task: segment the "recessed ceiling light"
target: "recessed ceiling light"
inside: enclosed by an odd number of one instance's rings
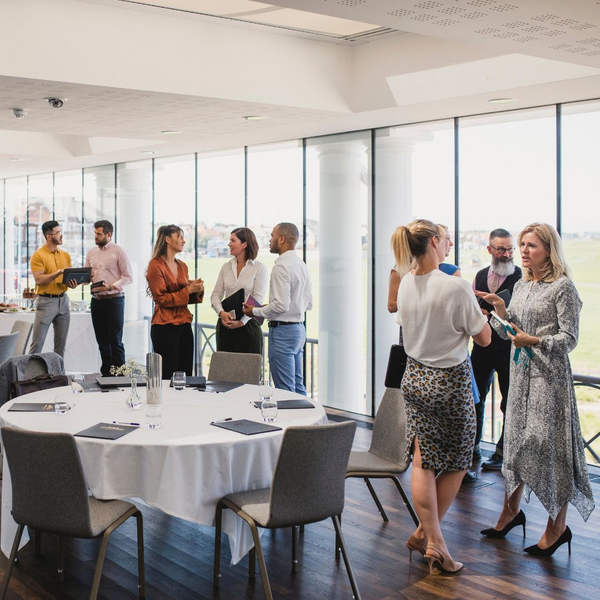
[[[161,131],[161,134],[166,135],[178,135],[182,133],[181,131],[169,130],[168,130]]]
[[[243,117],[245,120],[252,121],[260,121],[266,119],[266,117],[262,116],[245,116]]]
[[[150,155],[156,154],[154,153],[156,152],[147,150],[145,151],[141,151],[141,154]]]
[[[489,103],[498,104],[505,104],[512,103],[516,101],[516,99],[512,98],[494,98],[496,99],[492,99],[488,100]]]
[[[12,158],[11,157],[10,162],[22,162],[26,160],[23,158]]]

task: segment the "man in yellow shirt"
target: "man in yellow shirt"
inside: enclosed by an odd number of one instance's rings
[[[60,282],[65,268],[71,267],[71,256],[65,251],[60,250],[59,246],[63,244],[63,234],[57,221],[48,221],[42,224],[42,233],[46,241],[44,245],[33,253],[30,262],[31,270],[36,283],[36,290],[38,297],[36,304],[36,314],[32,334],[32,340],[29,352],[32,354],[41,352],[51,323],[54,328],[54,352],[64,357],[66,343],[70,321],[69,299],[65,292],[70,288],[77,288],[77,281],[71,280],[67,285]]]

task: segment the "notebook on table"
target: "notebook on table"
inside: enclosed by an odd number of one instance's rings
[[[206,377],[202,376],[186,376],[186,387],[202,387],[206,386]],[[171,379],[170,387],[174,387]]]
[[[277,400],[277,406],[279,410],[290,409],[310,409],[315,408],[315,405],[308,400],[304,399],[292,399],[288,400]],[[261,401],[256,401],[254,404],[256,408],[261,408]]]
[[[254,435],[264,433],[269,433],[275,431],[281,431],[280,427],[258,422],[252,421],[245,419],[239,419],[241,420],[223,421],[214,421],[211,425],[246,435]]]
[[[239,383],[219,381],[206,381],[205,385],[199,385],[197,388],[198,391],[203,392],[222,393],[227,392],[242,386],[245,384]]]
[[[55,407],[54,403],[33,403],[17,402],[12,405],[8,410],[8,412],[55,412]]]
[[[111,440],[115,440],[139,428],[140,427],[116,424],[104,423],[100,423],[74,434],[75,436],[80,437],[94,438]]]
[[[124,376],[99,376],[101,377],[96,377],[96,381],[102,388],[107,387],[107,388],[114,387],[131,387],[131,378]],[[140,386],[146,386],[146,379],[143,377],[136,377],[137,385]]]

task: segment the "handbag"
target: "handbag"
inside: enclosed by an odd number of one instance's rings
[[[41,374],[33,378],[27,380],[17,381],[11,385],[12,398],[14,398],[38,391],[60,387],[69,386],[69,378],[65,375]]]
[[[403,346],[396,344],[391,346],[385,379],[385,387],[400,389],[402,380],[407,362],[407,355]]]

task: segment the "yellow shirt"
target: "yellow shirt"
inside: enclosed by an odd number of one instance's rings
[[[31,272],[43,272],[45,274],[51,274],[57,272],[58,270],[71,267],[71,258],[68,252],[57,249],[53,252],[44,245],[33,253],[30,262]],[[58,276],[54,281],[44,286],[36,285],[36,292],[39,294],[61,294],[69,289],[67,285],[62,283],[62,276]]]

